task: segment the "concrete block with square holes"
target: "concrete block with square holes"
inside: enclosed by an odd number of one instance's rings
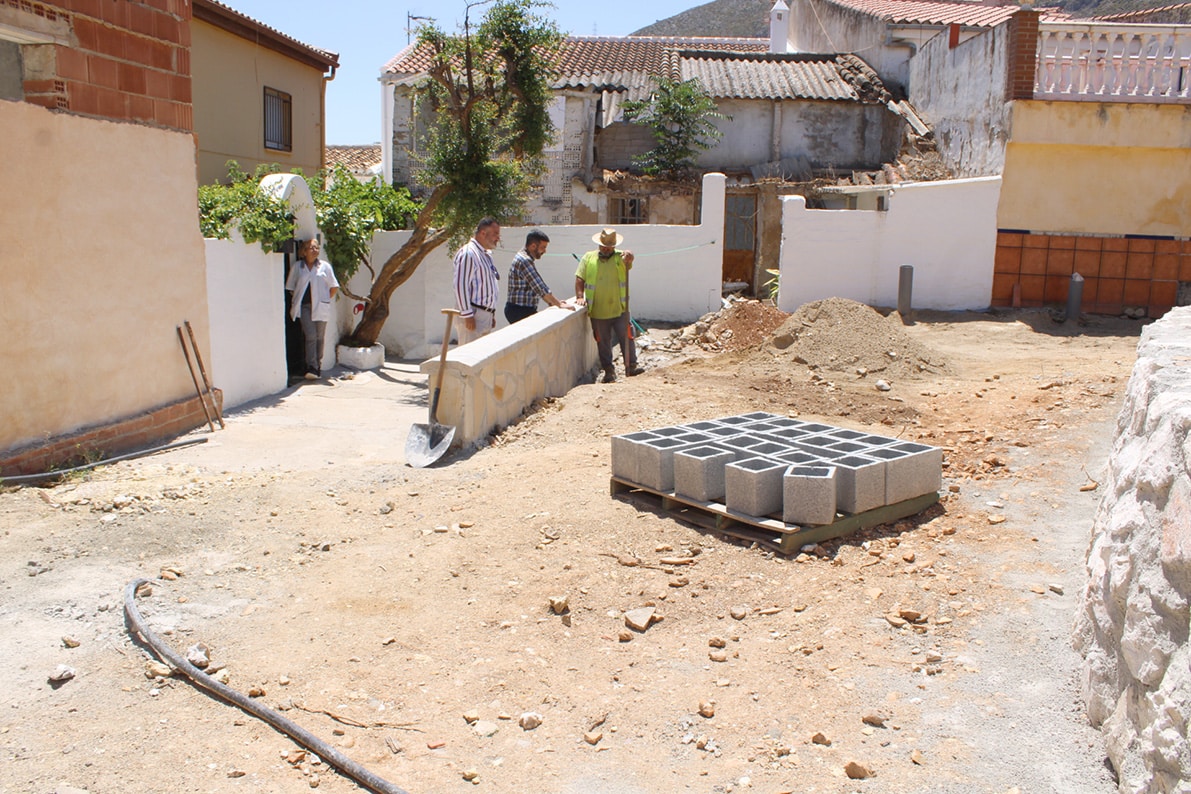
[[[865,432],[757,412],[614,436],[612,468],[615,477],[653,489],[705,502],[722,501],[732,510],[760,517],[782,515],[787,523],[810,525],[834,522],[836,512],[854,514],[918,498],[942,487],[942,449]],[[805,495],[787,510],[785,474],[790,467],[833,468],[834,504],[831,517],[822,522],[828,507],[819,504],[812,516]],[[823,489],[823,475],[813,485]]]
[[[822,465],[796,465],[790,467],[783,476],[783,521],[788,524],[807,525],[819,525],[832,523],[836,517],[837,491],[834,467]]]
[[[721,501],[725,495],[725,467],[736,460],[740,453],[713,443],[683,449],[674,453],[673,464],[674,494],[706,502]]]
[[[730,509],[754,516],[766,516],[781,512],[783,501],[782,478],[789,465],[783,462],[761,457],[751,457],[728,464],[725,468],[725,505]]]
[[[636,482],[649,488],[664,492],[672,490],[674,485],[673,455],[677,451],[706,443],[712,440],[710,436],[693,431],[687,431],[679,434],[644,440],[632,447],[635,458]]]
[[[882,450],[906,453],[904,457],[887,460],[886,483],[886,502],[891,504],[939,490],[942,485],[942,465],[943,449],[913,442],[903,442],[886,447],[874,448],[864,454],[868,456],[884,457],[889,453]]]
[[[837,499],[837,509],[844,513],[855,514],[886,505],[886,465],[885,461],[854,454],[832,459],[829,464],[836,469]]]
[[[611,466],[612,476],[633,482],[639,482],[637,468],[637,453],[634,447],[638,444],[651,439],[657,439],[662,437],[651,431],[640,431],[632,433],[615,436],[611,438]]]

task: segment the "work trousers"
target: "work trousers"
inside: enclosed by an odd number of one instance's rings
[[[300,321],[305,343],[305,364],[308,371],[318,374],[321,372],[321,364],[324,352],[324,341],[327,322],[323,321],[316,322],[311,319],[311,308],[308,301],[303,300],[301,307]]]
[[[478,307],[473,307],[475,322],[475,329],[471,331],[467,329],[463,320],[459,319],[457,323],[459,344],[464,345],[491,332],[495,324],[495,313]]]
[[[613,367],[613,345],[619,342],[623,362],[626,372],[636,369],[636,355],[635,344],[630,333],[630,317],[627,311],[617,317],[609,319],[600,319],[590,318],[593,334],[597,344],[600,366],[605,371]]]
[[[537,306],[523,306],[510,303],[506,303],[504,309],[505,317],[509,324],[512,324],[535,314],[537,311]]]

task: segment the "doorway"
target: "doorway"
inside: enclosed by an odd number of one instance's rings
[[[756,258],[757,198],[756,194],[728,194],[726,198],[726,209],[723,266],[723,281],[726,289],[741,291],[740,285],[744,285],[742,292],[755,295],[754,275]]]

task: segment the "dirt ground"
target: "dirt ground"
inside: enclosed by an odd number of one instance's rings
[[[582,386],[543,403],[486,447],[429,469],[409,469],[399,447],[302,465],[203,467],[191,448],[103,467],[49,487],[0,490],[0,655],[7,706],[0,715],[0,792],[349,792],[358,787],[260,721],[174,677],[154,677],[123,624],[122,589],[137,576],[168,576],[137,602],[149,625],[181,653],[201,642],[235,688],[282,712],[387,780],[411,792],[744,792],[1115,792],[1099,734],[1084,721],[1069,630],[1082,588],[1082,565],[1114,425],[1142,324],[1108,317],[1060,327],[1046,313],[919,314],[912,326],[837,304],[805,308],[791,318],[755,304],[687,329],[651,329],[642,377]],[[921,441],[946,449],[943,500],[927,512],[789,557],[704,530],[644,503],[609,494],[609,436],[758,409]],[[625,629],[624,612],[649,605],[661,619],[642,633]],[[75,672],[64,684],[48,682],[60,664]],[[542,720],[530,730],[520,726],[526,712]],[[552,612],[551,598],[567,601],[564,615]]]

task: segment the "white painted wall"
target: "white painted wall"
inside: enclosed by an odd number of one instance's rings
[[[917,112],[930,121],[939,150],[954,173],[963,176],[1003,173],[1006,148],[1009,136],[1010,103],[1005,101],[1008,71],[1008,51],[1011,41],[1008,22],[950,48],[947,36],[938,36],[924,44],[910,63],[910,101]]]
[[[223,391],[224,410],[285,389],[287,383],[285,340],[284,257],[280,254],[267,254],[256,244],[245,244],[239,241],[207,239],[205,245],[211,361],[207,363],[213,385]]]
[[[887,212],[852,210],[807,210],[803,196],[783,197],[779,308],[790,313],[806,302],[839,296],[874,306],[896,306],[900,264],[914,265],[913,307],[944,310],[984,309],[990,302],[996,239],[996,211],[1001,185],[1000,176],[898,186],[894,189]]]
[[[630,309],[635,316],[655,320],[689,322],[719,307],[722,282],[722,251],[726,178],[721,174],[707,174],[703,180],[702,224],[697,226],[625,226],[617,228],[626,238],[622,248],[634,252],[636,260],[630,275]],[[434,355],[441,343],[444,320],[439,310],[455,305],[451,285],[453,252],[446,245],[431,253],[406,284],[393,295],[390,318],[380,339],[389,354],[417,360]],[[521,249],[529,228],[540,228],[552,239],[547,254],[538,264],[539,272],[558,298],[574,297],[575,258],[596,247],[591,238],[601,230],[601,226],[502,227],[502,241],[493,255],[502,277],[497,326],[504,327],[503,308],[508,267],[514,255]],[[373,261],[378,266],[408,238],[409,232],[378,233],[373,244]],[[358,276],[350,286],[359,295],[368,288],[364,279]]]

